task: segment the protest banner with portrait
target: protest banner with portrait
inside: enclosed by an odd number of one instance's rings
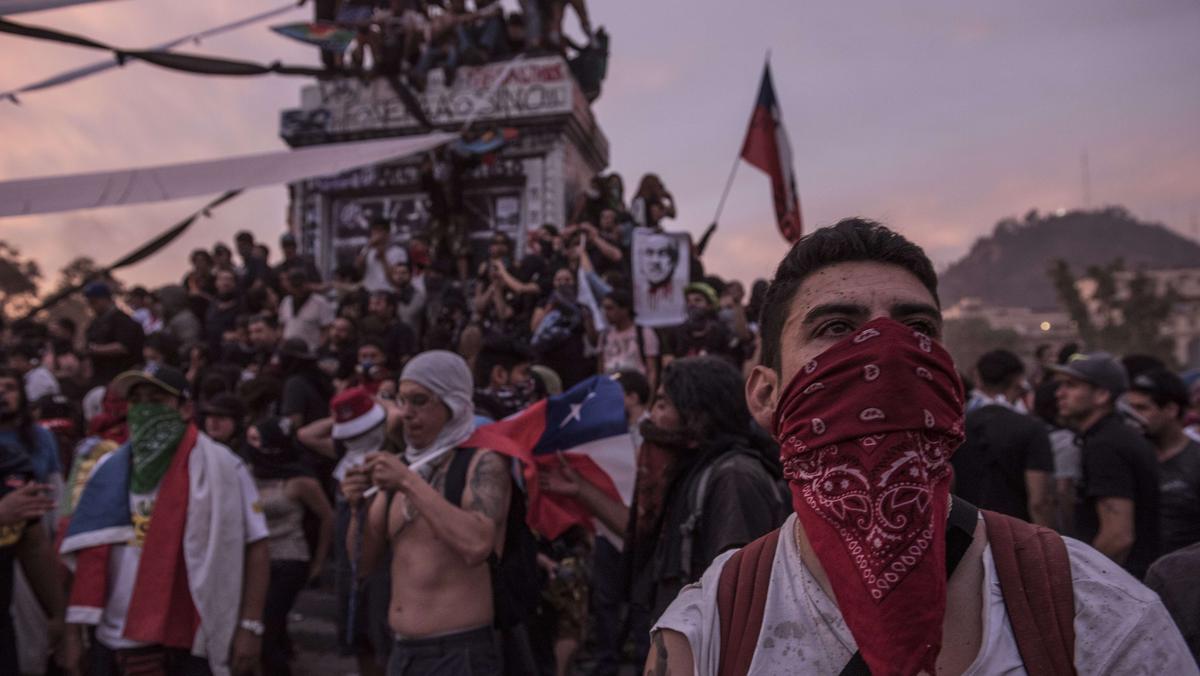
[[[683,288],[689,283],[690,260],[690,239],[688,233],[667,233],[638,227],[633,233],[632,248],[632,263],[634,302],[637,324],[652,327],[676,326],[682,323],[687,315]]]

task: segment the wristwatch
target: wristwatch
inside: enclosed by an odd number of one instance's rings
[[[265,630],[264,624],[260,621],[248,619],[242,619],[239,623],[239,627],[253,634],[258,637],[262,637]]]

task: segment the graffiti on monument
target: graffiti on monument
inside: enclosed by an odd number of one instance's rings
[[[421,191],[377,196],[340,195],[334,197],[330,214],[334,265],[351,263],[367,242],[368,224],[380,216],[391,224],[393,241],[404,244],[414,237],[428,237],[431,219],[429,198]],[[521,225],[521,197],[519,188],[487,188],[467,191],[464,197],[464,210],[467,216],[469,238],[486,243],[488,235],[498,229],[516,238]]]
[[[457,124],[472,120],[498,122],[549,115],[570,114],[574,111],[576,87],[566,63],[554,56],[520,62],[499,62],[476,68],[462,68],[460,77],[453,87],[447,88],[440,83],[440,71],[436,71],[426,92],[418,96],[429,119],[436,126]],[[305,143],[322,142],[336,135],[370,131],[416,129],[421,126],[383,80],[364,83],[350,79],[318,83],[319,97],[303,108],[282,111],[281,136],[289,141]]]

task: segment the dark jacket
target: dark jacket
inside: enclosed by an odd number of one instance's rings
[[[683,587],[697,580],[721,553],[744,545],[780,526],[791,511],[788,494],[781,478],[778,447],[760,428],[743,436],[722,435],[697,449],[668,488],[659,536],[655,543],[635,542],[626,547],[631,575],[631,601],[651,611],[652,621],[658,618]]]

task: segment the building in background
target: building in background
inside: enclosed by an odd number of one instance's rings
[[[1159,330],[1161,336],[1170,341],[1171,353],[1179,366],[1190,368],[1200,366],[1200,267],[1148,270],[1116,270],[1112,274],[1114,300],[1120,301],[1128,299],[1131,292],[1131,286],[1138,278],[1145,279],[1149,284],[1149,292],[1155,297],[1171,299],[1171,308]],[[1082,277],[1076,283],[1076,287],[1087,308],[1092,321],[1100,326],[1115,321],[1123,321],[1125,317],[1113,316],[1102,308],[1113,305],[1100,302],[1101,285],[1094,277]]]
[[[426,127],[412,114],[387,78],[333,78],[303,87],[300,107],[281,112],[280,136],[292,147],[442,131],[461,132],[470,127],[465,139],[427,157],[367,167],[290,185],[289,226],[326,274],[354,257],[366,242],[368,223],[379,216],[391,222],[394,240],[404,242],[416,235],[438,240],[430,229],[447,207],[455,211],[472,253],[482,255],[493,230],[507,232],[523,252],[525,228],[565,223],[574,200],[586,190],[589,180],[608,165],[608,143],[568,62],[557,55],[497,62],[459,69],[452,86],[445,86],[440,69],[431,73],[425,92],[413,94],[433,128]]]

